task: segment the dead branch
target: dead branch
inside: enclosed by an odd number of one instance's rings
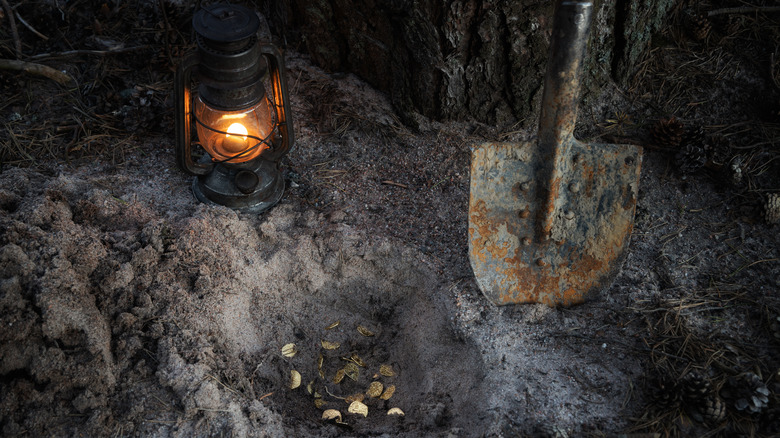
[[[0,70],[20,71],[40,76],[46,77],[55,81],[61,85],[68,87],[74,87],[77,85],[75,80],[65,73],[44,65],[16,60],[0,59]]]
[[[52,58],[58,58],[82,55],[93,55],[100,56],[117,54],[146,49],[150,47],[148,44],[143,46],[139,46],[102,51],[98,50],[75,50],[63,52],[55,52],[40,54],[29,57],[30,60],[38,60]]]
[[[708,17],[719,15],[728,14],[741,14],[758,12],[769,13],[776,12],[780,12],[780,7],[774,6],[776,7],[767,6],[769,7],[740,7],[726,8],[716,9],[708,12]]]
[[[16,12],[16,18],[29,30],[35,34],[42,39],[47,41],[49,38],[45,35],[41,33],[24,20],[18,12]]]
[[[16,58],[21,58],[22,54],[21,42],[19,38],[18,32],[14,16],[14,12],[7,1],[8,0],[0,0],[1,3],[6,12],[6,16],[8,17],[10,30],[13,37],[16,54]]]

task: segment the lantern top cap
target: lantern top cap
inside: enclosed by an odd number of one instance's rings
[[[206,6],[193,15],[193,26],[196,32],[207,39],[221,43],[228,43],[237,42],[254,36],[259,28],[260,20],[254,12],[242,6],[222,3]]]

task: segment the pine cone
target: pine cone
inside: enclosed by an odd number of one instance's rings
[[[737,411],[744,412],[750,414],[757,414],[766,408],[769,401],[770,392],[759,376],[752,372],[748,372],[739,375],[730,377],[727,382],[721,393]]]
[[[659,410],[664,411],[674,409],[679,406],[681,398],[681,387],[673,381],[659,376],[655,378],[651,384],[650,391],[651,398]]]
[[[668,149],[674,149],[679,146],[685,133],[685,127],[677,118],[672,117],[670,118],[661,118],[651,129],[651,135],[656,145]]]
[[[694,40],[699,41],[705,40],[708,37],[712,27],[711,23],[705,15],[701,14],[688,14],[688,30]]]
[[[702,146],[691,143],[687,143],[682,146],[676,155],[676,163],[681,173],[686,174],[691,174],[701,169],[707,162],[707,153]]]
[[[682,387],[682,394],[683,400],[687,403],[694,403],[702,400],[714,393],[712,386],[708,379],[705,377],[697,370],[692,370],[683,378]]]
[[[712,393],[699,400],[698,403],[686,406],[686,410],[691,418],[695,421],[707,425],[713,425],[722,421],[725,417],[726,412],[725,405],[720,397],[716,394]]]
[[[741,185],[744,180],[745,172],[744,168],[745,166],[745,160],[743,156],[737,155],[731,159],[727,170],[729,178],[734,185]]]
[[[699,125],[685,130],[681,140],[681,144],[694,144],[703,147],[705,147],[707,143],[707,136],[705,131],[702,126]]]
[[[771,225],[780,222],[780,193],[773,193],[775,194],[770,194],[764,204],[764,218],[767,223]]]

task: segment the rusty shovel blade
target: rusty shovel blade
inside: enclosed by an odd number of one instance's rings
[[[469,216],[469,252],[471,264],[479,286],[486,297],[495,304],[542,303],[553,306],[581,303],[589,296],[610,285],[621,266],[633,226],[641,162],[641,149],[631,145],[589,144],[578,141],[573,137],[579,88],[580,63],[583,57],[592,7],[591,2],[560,1],[556,10],[538,134],[533,141],[521,143],[486,143],[472,150]]]

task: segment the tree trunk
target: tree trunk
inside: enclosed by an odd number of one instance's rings
[[[500,126],[507,126],[521,119],[526,127],[536,121],[547,57],[554,2],[546,0],[288,0],[287,10],[277,16],[287,29],[296,29],[314,61],[327,70],[353,72],[377,88],[387,93],[402,117],[417,112],[435,119],[473,119]],[[647,48],[651,35],[658,27],[675,0],[596,0],[584,82],[584,93],[596,93],[610,77],[622,83],[633,73],[635,66]]]

